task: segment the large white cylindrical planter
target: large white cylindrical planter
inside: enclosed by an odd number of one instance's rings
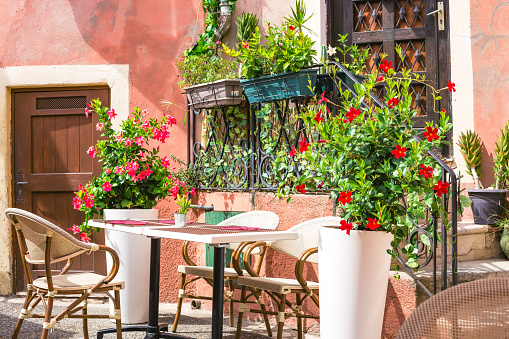
[[[329,226],[324,226],[319,228],[319,265],[320,329],[321,338],[334,339],[380,339],[383,321],[391,258],[387,252],[394,235],[385,232],[363,231],[352,230],[350,236],[340,229]]]
[[[150,269],[150,239],[144,236],[117,231],[105,229],[105,245],[114,249],[118,254],[120,261],[120,266],[116,279],[125,281],[125,289],[120,291],[121,314],[122,323],[129,324],[133,324],[144,323],[148,321],[148,305]],[[105,209],[103,212],[105,220],[149,220],[158,219],[158,209]],[[110,270],[112,266],[112,260],[110,256],[106,254],[107,262],[107,269]],[[113,305],[110,299],[110,310],[113,310]]]

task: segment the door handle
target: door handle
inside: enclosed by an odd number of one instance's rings
[[[439,1],[438,3],[437,1],[437,10],[427,13],[427,16],[437,14],[438,24],[438,30],[441,31],[445,30],[444,17],[444,3],[443,1]]]
[[[22,170],[18,170],[18,180],[16,184],[18,185],[17,190],[18,188],[18,203],[21,204],[23,203],[23,185],[26,185],[30,183],[26,181],[23,181],[23,172]]]

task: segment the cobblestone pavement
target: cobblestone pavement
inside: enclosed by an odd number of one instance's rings
[[[190,338],[198,338],[202,339],[211,338],[211,311],[195,310],[185,306],[180,320],[177,334]],[[23,298],[15,297],[0,297],[0,339],[10,339],[22,306]],[[74,339],[83,338],[82,329],[82,321],[78,319],[64,319],[56,325],[53,332],[49,335],[48,339]],[[25,319],[18,339],[37,339],[41,336],[43,319]],[[242,334],[242,339],[263,339],[267,338],[263,323],[245,322],[245,329]],[[98,330],[113,327],[114,323],[107,319],[90,319],[89,324],[89,333],[90,339],[95,339]],[[175,304],[164,304],[160,305],[160,323],[173,323],[175,311]],[[108,304],[90,301],[89,306],[89,313],[108,314],[109,310]],[[223,339],[233,339],[235,335],[235,328],[224,326]],[[144,334],[139,332],[123,333],[124,339],[139,338],[144,338]],[[286,328],[284,338],[297,338],[297,332]],[[54,309],[63,310],[64,306],[69,304],[56,300]],[[37,306],[35,313],[43,313],[43,306]],[[115,334],[106,334],[103,339],[116,338]],[[305,335],[307,339],[318,339],[318,336]]]

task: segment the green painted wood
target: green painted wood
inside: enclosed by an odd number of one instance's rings
[[[244,212],[222,211],[205,211],[205,221],[207,224],[216,225],[221,222],[229,218]],[[206,247],[206,266],[213,267],[214,248],[207,244]],[[229,249],[225,249],[225,267],[230,267],[231,258],[233,251]]]

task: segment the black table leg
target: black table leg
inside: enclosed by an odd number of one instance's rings
[[[224,288],[224,262],[225,248],[221,245],[215,245],[214,248],[213,277],[213,289],[212,312],[212,339],[221,339],[223,331],[223,310]]]
[[[160,338],[181,339],[186,337],[184,337],[167,333],[160,333],[158,321],[159,311],[159,290],[160,268],[160,258],[161,238],[151,238],[150,274],[149,293],[149,307],[148,326],[130,326],[122,327],[122,332],[136,332],[141,331],[146,332],[145,339],[156,339]],[[100,330],[97,334],[97,339],[102,339],[104,334],[111,333],[116,333],[115,327],[110,329]],[[223,257],[224,255],[224,248],[223,250]]]

